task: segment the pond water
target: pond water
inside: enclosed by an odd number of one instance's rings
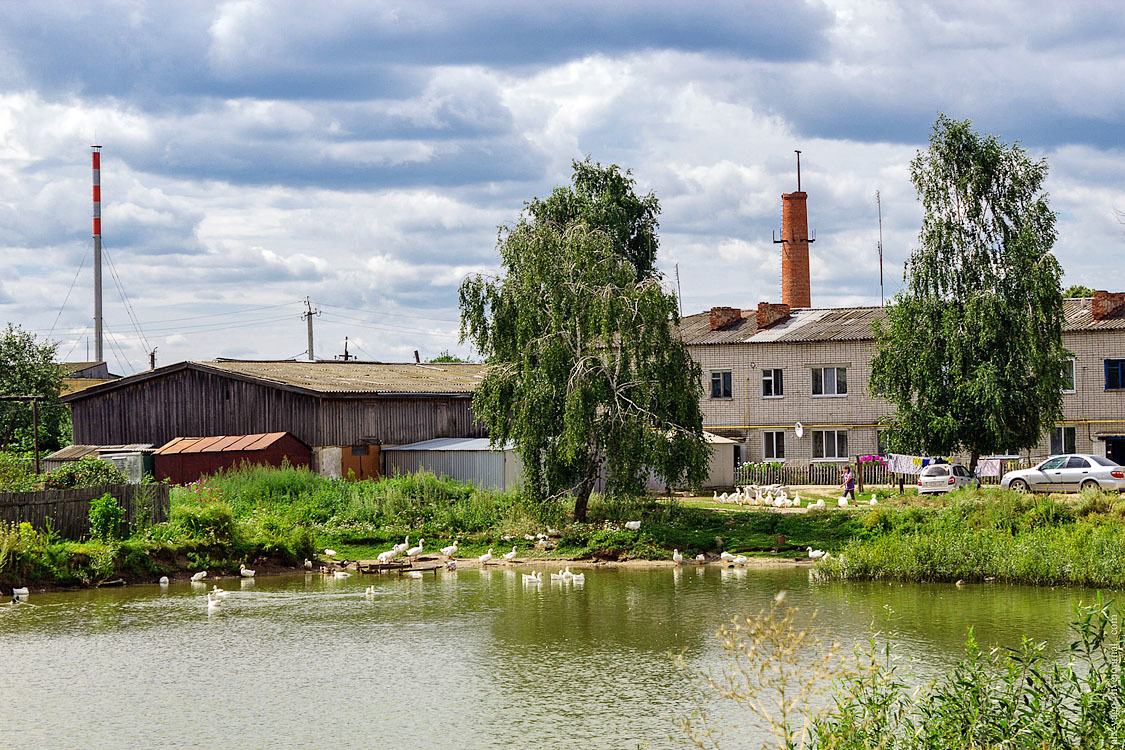
[[[19,748],[186,747],[414,747],[503,748],[514,747],[662,748],[679,746],[671,718],[688,709],[683,676],[670,657],[683,649],[693,668],[716,667],[720,652],[714,633],[725,618],[764,610],[780,589],[803,613],[818,612],[817,623],[851,643],[877,629],[894,631],[902,654],[922,670],[937,670],[960,659],[970,626],[982,644],[1017,644],[1023,635],[1062,646],[1072,604],[1093,599],[1093,591],[1026,587],[813,583],[806,568],[739,569],[694,568],[588,569],[584,585],[523,585],[520,568],[443,572],[420,579],[365,575],[341,580],[311,574],[218,582],[231,592],[217,611],[208,612],[202,585],[147,586],[32,595],[30,605],[0,606],[0,746]]]

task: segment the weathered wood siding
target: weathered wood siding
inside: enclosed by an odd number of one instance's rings
[[[105,485],[64,490],[11,493],[0,493],[0,523],[9,524],[29,523],[37,530],[43,530],[49,517],[54,532],[62,538],[78,540],[89,536],[89,513],[90,501],[107,493],[116,498],[125,510],[125,522],[130,526],[135,522],[137,513],[146,503],[149,509],[149,521],[156,523],[167,521],[170,507],[170,488],[165,485]]]
[[[351,445],[369,439],[391,445],[408,443],[439,437],[475,437],[487,434],[472,418],[471,398],[460,396],[396,397],[362,399],[350,398],[319,398],[216,374],[185,369],[72,402],[74,443],[85,444],[165,443],[174,438],[282,432],[289,432],[310,446]]]

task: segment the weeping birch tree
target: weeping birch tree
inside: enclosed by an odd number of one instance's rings
[[[523,461],[525,490],[542,499],[574,494],[576,520],[585,522],[588,499],[604,468],[609,493],[641,493],[650,470],[669,484],[702,483],[709,451],[703,437],[699,400],[702,390],[701,371],[675,333],[678,321],[676,297],[665,292],[651,266],[640,273],[623,250],[620,239],[632,234],[597,225],[586,212],[577,211],[562,222],[545,212],[540,216],[529,210],[514,227],[503,229],[498,241],[503,277],[472,276],[460,287],[461,339],[471,341],[489,368],[473,399],[475,417],[488,427],[493,447],[512,441]]]
[[[885,322],[875,325],[877,350],[868,387],[872,395],[889,400],[896,408],[888,435],[891,449],[931,455],[970,452],[972,471],[979,456],[1036,446],[1043,432],[1060,418],[1067,352],[1062,345],[1061,267],[1051,252],[1055,237],[1055,217],[1041,188],[1048,171],[1045,160],[1034,161],[1017,145],[1004,145],[993,136],[976,134],[969,123],[941,116],[933,127],[929,149],[911,161],[911,176],[924,210],[922,229],[905,271],[905,286],[887,309]]]

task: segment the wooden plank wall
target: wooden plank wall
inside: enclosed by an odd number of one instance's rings
[[[75,443],[96,445],[107,444],[150,443],[159,446],[176,437],[195,437],[287,431],[310,446],[345,446],[371,440],[392,446],[441,437],[486,437],[486,431],[473,418],[470,397],[451,395],[415,397],[347,398],[316,398],[220,375],[187,369],[143,381],[71,404]]]
[[[148,496],[151,522],[158,523],[168,520],[170,509],[170,487],[166,485],[103,485],[66,490],[49,490],[33,492],[0,493],[0,524],[18,524],[27,521],[37,530],[45,529],[46,519],[50,518],[54,532],[61,538],[78,540],[89,536],[89,509],[91,500],[109,492],[126,510],[126,524],[134,524],[139,502]]]

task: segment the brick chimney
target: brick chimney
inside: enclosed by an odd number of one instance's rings
[[[793,308],[811,308],[811,292],[809,262],[809,244],[806,202],[807,196],[805,192],[800,191],[782,195],[782,262],[781,266],[782,288],[782,302]]]
[[[756,324],[758,329],[763,329],[777,322],[787,319],[790,315],[790,306],[786,304],[773,304],[765,302],[758,303],[756,315]]]
[[[1102,320],[1112,316],[1125,307],[1125,292],[1110,293],[1102,290],[1095,290],[1091,304],[1091,309],[1092,315],[1095,320]]]
[[[710,311],[709,319],[710,327],[712,331],[720,329],[739,321],[742,319],[742,313],[739,308],[723,307],[713,307]]]

